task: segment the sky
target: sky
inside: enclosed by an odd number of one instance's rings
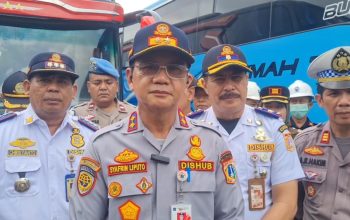
[[[116,0],[117,3],[121,4],[121,5],[124,9],[124,13],[126,13],[138,10],[143,9],[148,6],[159,0]]]

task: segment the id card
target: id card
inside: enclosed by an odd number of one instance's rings
[[[250,211],[261,210],[265,208],[265,182],[263,178],[256,178],[252,179],[249,179],[248,182],[248,191],[249,209]]]
[[[65,182],[66,196],[66,200],[68,203],[71,196],[71,192],[75,177],[75,176],[74,172],[73,174],[67,174],[65,177]]]
[[[171,206],[171,220],[192,220],[191,211],[191,205],[189,204],[176,204]]]

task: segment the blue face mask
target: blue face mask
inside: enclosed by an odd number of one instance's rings
[[[307,114],[309,110],[309,107],[307,103],[305,104],[290,104],[290,112],[291,116],[297,118],[295,119],[300,119],[304,118]]]

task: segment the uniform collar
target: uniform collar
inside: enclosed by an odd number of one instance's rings
[[[128,119],[126,121],[126,125],[123,129],[123,133],[134,133],[139,132],[144,130],[144,126],[140,117],[139,114],[138,110],[130,114]],[[175,122],[173,126],[176,129],[190,129],[194,126],[190,123],[190,121],[183,112],[179,109],[177,112]]]
[[[46,122],[39,117],[35,112],[33,108],[30,104],[24,112],[23,111],[24,117],[24,125],[28,125],[40,122],[40,121],[46,124]],[[60,127],[63,127],[67,125],[65,124],[69,124],[72,128],[78,128],[78,127],[74,119],[78,117],[74,116],[70,116],[67,112],[63,121]]]

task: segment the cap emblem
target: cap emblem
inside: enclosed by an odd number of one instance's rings
[[[53,53],[50,59],[48,60],[55,62],[62,63],[61,56],[58,54],[57,53]]]
[[[335,72],[343,74],[349,72],[350,68],[350,56],[348,52],[341,48],[336,54],[333,59],[332,62],[332,68]]]
[[[299,92],[300,88],[301,87],[297,86],[293,89],[297,92]]]
[[[280,88],[269,88],[269,94],[272,95],[282,95],[282,89]]]
[[[158,25],[157,26],[155,32],[154,30],[154,35],[170,36],[172,35],[172,31],[171,33],[170,28],[167,24],[160,24]]]
[[[166,24],[160,24],[156,26],[156,30],[154,32],[154,36],[150,36],[148,42],[148,46],[164,45],[175,46],[173,47],[178,47],[178,43],[176,38],[172,37],[172,32],[170,31],[170,27]]]
[[[13,92],[17,95],[24,95],[25,93],[23,85],[23,82],[20,82],[16,84],[15,87],[14,91]]]
[[[238,55],[234,54],[234,52],[231,47],[227,46],[224,46],[222,49],[222,51],[219,57],[218,58],[218,62],[221,62],[227,60],[239,60]]]

